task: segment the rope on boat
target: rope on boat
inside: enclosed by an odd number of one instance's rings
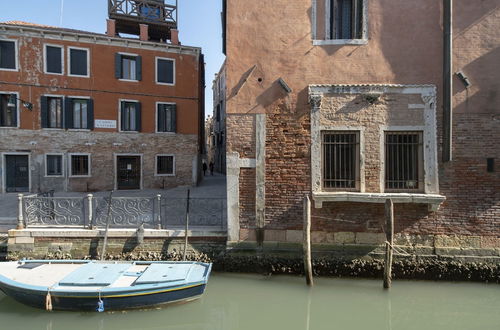
[[[51,311],[53,310],[51,294],[50,293],[50,289],[49,287],[46,297],[46,302],[45,307],[47,311]]]
[[[101,292],[99,289],[99,298],[97,306],[97,312],[103,312],[105,311],[104,304],[104,303],[101,298]]]

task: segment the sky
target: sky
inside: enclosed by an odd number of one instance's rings
[[[107,4],[109,0],[0,0],[0,22],[16,20],[40,24],[76,29],[93,32],[106,33]],[[206,68],[206,95],[205,116],[212,115],[213,110],[212,91],[212,83],[214,76],[219,70],[224,60],[222,52],[221,27],[221,0],[178,0],[178,19],[179,39],[183,45],[201,47],[205,56]]]

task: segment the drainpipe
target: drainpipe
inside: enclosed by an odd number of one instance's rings
[[[453,120],[452,111],[453,107],[452,98],[452,92],[453,88],[452,81],[452,59],[453,43],[452,26],[453,0],[443,0],[443,30],[444,34],[443,61],[443,120],[443,162],[448,162],[452,160],[452,118]]]

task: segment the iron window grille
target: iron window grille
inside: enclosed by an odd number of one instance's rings
[[[62,155],[47,155],[46,158],[46,175],[49,176],[62,176]]]
[[[324,190],[359,191],[360,187],[359,146],[359,132],[345,131],[337,131],[333,132],[322,132],[322,184]]]
[[[423,163],[422,132],[385,132],[385,190],[394,192],[401,191],[422,191],[424,182]]]
[[[363,35],[362,27],[363,21],[363,0],[330,0],[330,39],[362,39]]]
[[[87,176],[90,174],[89,169],[89,156],[87,155],[71,155],[71,176]]]
[[[171,156],[163,155],[161,156],[157,156],[157,175],[173,175],[174,173],[174,156]]]

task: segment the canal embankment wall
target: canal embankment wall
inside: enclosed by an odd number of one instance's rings
[[[500,282],[500,247],[491,242],[482,244],[481,240],[464,236],[414,237],[395,235],[395,261],[393,265],[393,272],[396,279],[411,279]],[[303,274],[304,270],[303,264],[302,245],[298,243],[267,241],[260,245],[253,242],[227,243],[227,232],[192,229],[188,233],[187,259],[213,262],[215,271],[260,273],[265,274]],[[8,260],[15,260],[24,258],[37,259],[95,259],[100,257],[105,230],[61,229],[38,229],[13,230],[9,231],[8,241],[3,240]],[[383,273],[384,243],[381,236],[345,235],[342,242],[313,243],[313,266],[315,275],[320,276],[381,278]],[[182,260],[185,241],[184,230],[146,230],[143,237],[139,237],[136,230],[113,229],[108,232],[108,243],[106,247],[106,259],[119,260]],[[0,237],[0,253],[2,245]]]

